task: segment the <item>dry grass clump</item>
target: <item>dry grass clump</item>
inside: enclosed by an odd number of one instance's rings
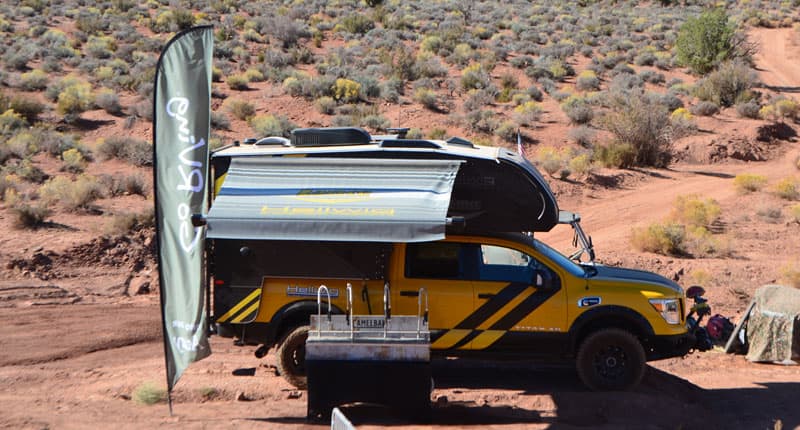
[[[733,182],[736,189],[740,194],[745,194],[755,192],[761,190],[766,185],[767,179],[765,176],[756,174],[747,173],[736,175]]]
[[[142,212],[138,213],[132,213],[128,212],[115,215],[110,218],[105,227],[106,234],[113,235],[123,234],[154,226],[155,224],[154,208],[149,208]]]
[[[102,188],[99,181],[95,177],[86,175],[79,175],[74,182],[63,176],[58,176],[51,179],[42,185],[39,189],[39,194],[43,203],[47,205],[59,204],[66,210],[70,212],[87,211],[91,209],[91,205],[94,201],[102,196]]]
[[[795,288],[800,288],[800,264],[796,263],[784,265],[781,270],[781,277],[783,281],[788,285]]]
[[[167,390],[151,382],[144,382],[135,389],[132,394],[132,400],[138,404],[147,405],[152,405],[158,403],[163,403],[167,398]]]
[[[789,177],[781,180],[773,186],[773,192],[779,197],[788,200],[796,200],[800,199],[800,178],[794,177]]]
[[[790,216],[792,221],[796,223],[800,223],[800,204],[796,204],[796,205],[791,206],[789,210],[790,212]]]
[[[681,256],[687,254],[686,239],[686,226],[676,223],[653,223],[646,227],[633,228],[631,239],[632,246],[641,251],[658,253],[659,254]]]
[[[718,219],[721,213],[721,209],[718,203],[713,199],[709,198],[703,199],[697,195],[683,195],[677,197],[674,203],[674,208],[672,214],[672,218],[687,225],[697,227],[709,227]]]

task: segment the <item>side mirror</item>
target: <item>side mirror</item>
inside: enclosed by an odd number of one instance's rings
[[[532,276],[531,282],[536,288],[540,288],[545,286],[545,281],[541,271],[539,270],[535,270]]]

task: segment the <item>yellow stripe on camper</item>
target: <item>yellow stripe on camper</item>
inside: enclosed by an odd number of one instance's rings
[[[450,348],[456,344],[463,339],[473,331],[469,329],[454,329],[450,330],[434,342],[431,346],[432,349],[446,349]]]
[[[258,299],[261,293],[261,288],[257,288],[242,300],[224,314],[217,319],[217,322],[225,322],[238,312],[240,310],[249,304],[255,299]],[[260,302],[256,301],[255,305],[257,306]]]
[[[255,301],[254,303],[238,316],[231,321],[233,323],[240,323],[247,317],[253,314],[258,308],[260,304],[260,301]],[[252,316],[255,317],[255,315]]]
[[[479,350],[487,348],[491,345],[508,331],[502,330],[487,330],[484,331],[474,339],[472,341],[472,349]]]

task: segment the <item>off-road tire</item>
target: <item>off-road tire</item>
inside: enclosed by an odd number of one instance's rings
[[[646,363],[646,358],[642,345],[635,336],[625,330],[614,328],[600,330],[591,334],[582,342],[577,355],[576,365],[578,374],[586,386],[595,391],[623,391],[635,387],[641,380],[644,374]]]
[[[305,349],[306,341],[310,327],[306,325],[293,328],[289,330],[279,343],[276,350],[276,366],[279,373],[287,382],[299,389],[307,389],[307,380],[305,364]]]

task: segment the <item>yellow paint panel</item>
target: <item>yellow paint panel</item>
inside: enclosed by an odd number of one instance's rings
[[[472,330],[464,329],[454,329],[447,332],[447,333],[435,341],[431,346],[432,349],[446,349],[451,347],[468,335],[472,332]]]
[[[486,330],[490,327],[501,318],[504,316],[525,299],[535,291],[532,288],[528,287],[519,294],[513,299],[494,314],[488,319],[477,327],[478,330]]]
[[[216,320],[218,322],[225,322],[233,315],[261,294],[261,288],[255,290],[237,304]],[[254,305],[258,306],[259,302],[257,301]]]
[[[503,330],[487,330],[482,333],[475,338],[472,342],[472,349],[479,350],[487,348],[500,338],[500,337],[507,332]]]
[[[226,177],[227,176],[227,172],[218,177],[215,181],[214,186],[214,196],[220,195],[219,194],[219,193]]]

